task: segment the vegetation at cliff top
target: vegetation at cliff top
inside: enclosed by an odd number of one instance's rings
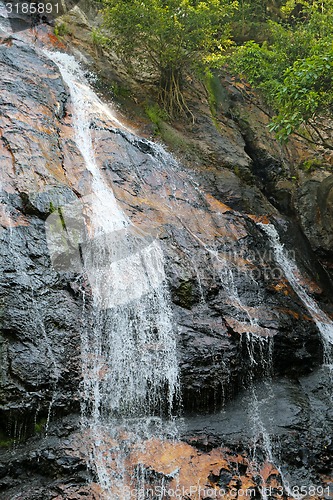
[[[158,92],[158,100],[170,117],[183,113],[190,113],[183,91],[187,74],[194,71],[206,72],[213,68],[222,68],[227,64],[228,70],[246,79],[260,91],[274,115],[270,127],[283,142],[294,132],[304,134],[309,141],[333,150],[325,132],[333,106],[333,0],[320,1],[290,0],[256,0],[252,1],[238,0],[102,0],[105,32],[99,39],[101,43],[111,46],[126,62],[135,74],[154,76]]]
[[[324,129],[328,132],[329,119],[333,109],[333,1],[313,2],[289,0],[281,8],[281,19],[277,22],[269,19],[267,25],[267,38],[262,44],[251,39],[237,48],[229,59],[229,67],[237,74],[243,75],[253,86],[260,90],[275,113],[270,127],[280,140],[287,140],[292,132],[306,133],[306,139],[329,149],[333,148]]]
[[[183,81],[187,71],[203,65],[212,65],[222,52],[230,43],[230,36],[228,28],[228,23],[237,4],[228,0],[206,0],[202,1],[180,0],[171,0],[167,1],[159,0],[104,0],[104,18],[105,24],[110,30],[111,35],[105,40],[126,62],[128,66],[138,73],[152,74],[156,79],[158,90],[158,99],[171,117],[180,112],[189,112],[182,90]]]

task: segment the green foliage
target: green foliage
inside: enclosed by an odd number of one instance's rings
[[[278,20],[281,18],[282,14],[281,10],[282,0],[252,0],[254,1],[238,0],[238,9],[234,11],[232,26],[232,33],[235,40],[243,43],[252,39],[264,41],[267,36],[267,22],[270,20]]]
[[[64,36],[68,34],[69,33],[69,29],[66,23],[58,23],[54,28],[54,34],[57,36]]]
[[[235,72],[245,77],[255,87],[261,91],[266,100],[276,112],[269,129],[274,132],[281,141],[286,141],[293,132],[300,131],[306,125],[310,131],[311,142],[320,144],[332,150],[332,145],[328,144],[316,124],[332,113],[333,103],[333,48],[332,44],[333,30],[333,4],[332,0],[324,2],[311,2],[288,0],[280,11],[289,18],[283,23],[268,21],[269,35],[267,41],[260,43],[250,41],[237,48],[230,58],[230,68]]]
[[[151,105],[146,106],[145,110],[146,114],[150,120],[156,127],[156,132],[158,131],[160,127],[162,122],[167,120],[168,116],[166,112],[159,106],[156,103]]]
[[[325,168],[321,161],[319,159],[315,158],[311,159],[309,159],[304,161],[300,166],[300,168],[306,172],[312,172],[312,171],[320,169]]]
[[[274,118],[270,126],[271,130],[277,133],[277,137],[282,140],[286,140],[293,131],[298,130],[303,123],[307,123],[315,129],[314,117],[319,116],[327,116],[333,108],[333,50],[331,49],[322,55],[315,55],[302,60],[296,61],[293,66],[287,69],[284,74],[284,80],[276,91],[275,100],[278,106],[279,112]],[[324,139],[322,138],[323,145],[325,145]]]
[[[45,418],[43,418],[39,420],[41,421],[36,422],[34,428],[35,433],[42,433],[40,432],[44,431],[47,419]]]
[[[227,22],[230,15],[238,3],[225,0],[129,0],[104,0],[104,6],[103,12],[105,25],[110,31],[108,43],[128,64],[137,75],[143,72],[148,72],[156,77],[158,88],[159,100],[170,116],[183,112],[189,111],[183,95],[182,88],[186,71],[197,66],[208,65],[218,65],[220,57],[223,51],[230,43]]]

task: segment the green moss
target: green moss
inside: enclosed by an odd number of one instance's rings
[[[305,171],[308,172],[312,172],[319,169],[323,169],[324,167],[321,161],[316,158],[312,158],[314,159],[310,159],[306,160],[300,164],[300,168]]]
[[[166,112],[155,103],[154,104],[150,104],[145,107],[145,112],[147,116],[154,125],[155,125],[156,129],[156,133],[160,132],[161,125],[168,120],[168,116]]]
[[[36,421],[34,428],[35,433],[40,433],[44,430],[46,422],[47,421],[46,418],[43,418],[38,421]]]
[[[169,146],[174,150],[179,152],[184,153],[194,148],[178,130],[173,128],[168,122],[168,116],[166,112],[155,103],[154,104],[145,106],[145,111],[146,115],[150,120],[154,127],[154,135],[160,137],[163,142]]]
[[[169,145],[174,149],[184,153],[185,152],[191,149],[191,145],[186,141],[185,137],[180,134],[178,130],[175,129],[166,123],[163,123],[160,128],[160,134],[161,138],[165,143]]]
[[[53,201],[50,201],[49,208],[49,210],[50,214],[54,213],[57,209],[52,202]]]
[[[109,41],[108,37],[107,36],[103,34],[101,30],[97,28],[93,28],[91,32],[92,41],[95,46],[98,47],[104,47],[108,45]]]
[[[12,447],[14,443],[14,439],[9,439],[5,440],[0,440],[0,448],[3,448],[7,449]]]
[[[218,89],[216,76],[210,71],[205,71],[204,81],[208,96],[208,101],[211,113],[213,117],[215,117],[217,113],[218,105],[218,100],[217,89]]]
[[[2,431],[0,431],[0,448],[5,448],[7,449],[12,447],[14,443],[14,439],[6,434]]]
[[[62,229],[67,232],[67,229],[65,221],[61,207],[60,206],[57,210],[58,212],[59,218],[61,222]]]
[[[189,281],[182,281],[176,291],[176,303],[187,309],[191,309],[195,301],[193,290],[193,284]]]
[[[220,128],[217,119],[218,112],[221,105],[226,100],[226,96],[225,91],[221,83],[220,78],[217,72],[210,70],[206,69],[205,71],[200,73],[198,76],[204,85],[207,92],[207,97],[212,119],[214,124],[219,131]]]
[[[113,83],[110,88],[111,91],[114,97],[119,98],[126,98],[130,97],[131,92],[127,87],[123,86],[118,83]]]
[[[241,176],[241,172],[239,166],[235,165],[233,170],[236,176],[240,177]]]
[[[70,33],[70,31],[68,25],[65,23],[61,22],[61,23],[56,24],[54,28],[54,34],[57,36],[64,36]]]

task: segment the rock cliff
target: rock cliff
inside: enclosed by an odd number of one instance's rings
[[[271,496],[278,498],[282,482],[281,469],[298,483],[332,488],[332,442],[329,436],[333,415],[326,393],[328,382],[321,367],[324,354],[320,333],[310,314],[276,262],[270,242],[258,223],[275,223],[289,256],[298,263],[301,285],[330,317],[332,313],[331,284],[327,271],[331,266],[331,175],[328,167],[307,173],[298,168],[313,154],[300,140],[292,143],[288,149],[280,147],[266,131],[267,117],[251,92],[226,76],[219,81],[222,96],[213,121],[206,98],[200,97],[200,84],[195,83],[188,99],[195,111],[195,125],[176,125],[173,131],[181,140],[170,144],[180,162],[147,140],[152,128],[140,117],[129,125],[132,133],[102,112],[94,113],[90,126],[96,158],[106,184],[113,188],[117,201],[133,224],[143,233],[159,240],[165,256],[167,281],[177,335],[182,402],[177,411],[182,415],[178,443],[151,441],[143,457],[136,448],[130,453],[128,471],[143,463],[149,485],[163,475],[171,488],[177,485],[171,471],[180,468],[180,484],[189,489],[197,477],[211,490],[253,488],[258,499],[262,477],[274,490]],[[37,39],[29,34],[2,37],[0,47],[1,256],[0,490],[2,499],[102,498],[98,485],[86,483],[94,474],[87,469],[87,453],[80,425],[81,364],[80,339],[84,328],[83,307],[89,305],[91,291],[81,272],[70,264],[62,270],[52,264],[45,227],[47,217],[67,206],[74,206],[91,193],[91,177],[73,137],[73,102],[57,67],[42,50],[67,50],[45,26],[40,28]],[[82,34],[79,48],[86,52],[87,69],[94,67],[99,73],[98,86],[116,69],[101,70],[104,59],[93,60],[93,51]],[[264,435],[267,430],[283,468],[265,461]],[[265,431],[254,429],[250,409],[260,412]],[[134,117],[135,103],[126,103],[121,109]],[[252,467],[254,442],[261,476]],[[70,46],[79,45],[76,37]],[[134,92],[139,83],[132,82]]]

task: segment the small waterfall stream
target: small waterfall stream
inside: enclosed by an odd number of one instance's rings
[[[306,291],[299,279],[300,273],[295,263],[289,258],[288,254],[285,250],[283,245],[280,240],[279,234],[273,224],[266,224],[258,223],[259,226],[268,237],[274,252],[274,254],[276,261],[283,271],[285,276],[297,295],[303,303],[314,321],[321,335],[324,349],[324,361],[330,370],[331,371],[333,366],[332,363],[333,325],[332,320],[321,310],[316,302]]]
[[[333,372],[332,373],[333,363],[332,353],[333,335],[333,322],[321,309],[313,298],[309,295],[304,287],[301,283],[299,277],[301,274],[297,267],[296,263],[290,258],[283,244],[281,243],[279,234],[273,224],[269,224],[257,223],[268,238],[273,250],[275,259],[277,263],[281,268],[289,283],[308,311],[315,323],[320,333],[324,351],[324,363],[323,368],[326,368],[328,376],[328,387],[326,387],[327,396],[332,400]],[[283,481],[284,486],[288,495],[293,496],[293,492],[297,490],[293,489],[287,478],[290,474],[285,475],[282,471],[281,467],[277,467],[280,473]],[[270,443],[268,440],[268,450],[270,453],[270,459],[274,459]],[[301,497],[303,495],[296,495],[296,498]]]
[[[86,235],[81,235],[80,251],[83,264],[83,270],[88,279],[92,293],[92,313],[82,336],[83,409],[83,420],[91,441],[91,464],[97,473],[98,479],[107,498],[123,499],[126,485],[125,472],[126,446],[152,434],[151,427],[163,434],[158,416],[165,415],[171,418],[173,405],[178,396],[178,371],[176,351],[176,338],[165,279],[163,252],[158,242],[135,228],[119,207],[111,188],[103,178],[95,156],[90,128],[91,114],[100,112],[118,126],[117,120],[90,89],[79,66],[72,56],[58,53],[46,53],[58,66],[63,78],[70,90],[76,144],[92,177],[91,194],[81,201],[86,223]],[[139,474],[136,480],[139,489],[143,478]],[[72,227],[67,225],[66,232],[70,231]]]
[[[50,217],[60,218],[60,228],[72,245],[76,245],[80,268],[89,286],[81,287],[84,298],[83,314],[85,326],[81,339],[82,377],[82,411],[83,433],[90,451],[90,464],[102,489],[100,498],[119,500],[130,498],[140,498],[147,481],[147,472],[141,463],[129,478],[127,458],[130,447],[144,450],[146,440],[154,436],[168,438],[177,436],[177,427],[173,420],[174,404],[179,398],[179,378],[176,347],[176,335],[166,283],[163,251],[157,240],[135,227],[119,206],[113,192],[104,175],[95,152],[91,124],[95,116],[100,115],[114,127],[124,130],[131,141],[130,132],[99,99],[90,88],[83,71],[73,57],[66,54],[44,51],[45,55],[57,65],[70,92],[72,108],[73,138],[91,178],[89,194]],[[274,451],[261,414],[265,405],[255,385],[257,367],[264,378],[269,399],[271,387],[273,339],[259,323],[243,299],[234,275],[237,270],[234,264],[219,258],[217,251],[209,249],[190,229],[186,228],[215,260],[215,267],[226,296],[236,311],[235,317],[244,328],[242,338],[248,355],[249,399],[249,421],[253,429],[253,471],[259,474],[263,462],[275,462]],[[313,318],[322,336],[325,353],[325,363],[332,366],[331,349],[333,341],[333,323],[308,294],[297,278],[298,270],[284,250],[276,230],[271,224],[258,224],[271,242],[276,260],[291,285]],[[152,145],[162,158],[163,168],[169,157],[160,146]],[[204,298],[197,270],[202,303]],[[80,219],[78,226],[73,223],[76,216]],[[160,477],[160,485],[164,485],[165,477]],[[260,456],[259,448],[264,451],[264,457]],[[195,259],[189,256],[194,268]]]

